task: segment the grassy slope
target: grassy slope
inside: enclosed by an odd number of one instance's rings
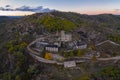
[[[28,60],[31,60],[27,54],[27,51],[20,53],[18,51],[21,47],[20,48],[20,43],[24,41],[28,41],[28,43],[33,40],[30,38],[34,36],[32,34],[38,30],[38,32],[40,31],[42,27],[47,28],[54,31],[54,30],[61,29],[69,30],[67,29],[73,30],[77,25],[77,29],[81,28],[81,27],[85,29],[86,31],[90,32],[94,31],[99,32],[106,34],[119,35],[119,26],[120,18],[116,16],[112,15],[100,15],[94,16],[96,15],[91,16],[74,13],[68,12],[70,13],[62,12],[51,12],[53,13],[46,14],[36,14],[29,16],[27,16],[24,18],[16,20],[12,20],[7,22],[0,23],[0,78],[2,78],[12,80],[16,78],[20,78],[24,79],[29,80],[41,74],[42,78],[47,74],[46,80],[50,79],[54,80],[59,79],[57,80],[63,79],[68,80],[72,78],[69,76],[70,75],[75,75],[74,76],[71,77],[73,78],[81,76],[81,71],[76,72],[76,70],[68,70],[61,67],[56,67],[56,65],[51,66],[51,68],[47,67],[49,66],[45,64],[39,64]],[[8,48],[4,47],[10,42],[14,40],[17,40],[17,43],[11,46],[17,46],[18,48],[17,52],[13,50],[14,51],[12,55],[8,52]],[[27,31],[29,31],[29,35],[21,36],[23,35],[19,35],[15,32],[26,32],[26,28],[31,28]],[[86,65],[88,64],[82,65],[82,64],[79,66],[85,66],[91,68],[87,71],[88,70],[84,69],[87,74],[88,71],[92,71],[91,67],[93,67],[93,65]],[[12,65],[17,65],[12,68],[12,69],[8,67],[12,66],[8,63],[11,63],[12,61]],[[8,57],[10,54],[13,58]],[[22,65],[22,66],[19,64],[17,63],[21,63]],[[80,75],[76,75],[73,74],[80,74]],[[14,31],[10,32],[8,32],[12,30]],[[94,68],[98,69],[95,67],[94,67]],[[25,62],[24,60],[25,57]],[[22,59],[23,61],[20,60]],[[20,72],[19,70],[20,67]],[[55,69],[56,71],[53,70]],[[42,15],[42,17],[40,16]],[[58,25],[60,26],[57,26]],[[16,62],[17,61],[19,62]],[[8,64],[5,64],[6,63]],[[26,78],[27,76],[27,79]]]

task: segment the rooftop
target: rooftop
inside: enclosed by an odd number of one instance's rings
[[[48,45],[45,47],[51,47],[58,48],[58,46],[56,45]]]
[[[71,67],[75,67],[76,66],[76,62],[74,61],[67,61],[65,62],[64,63],[64,67],[66,68],[69,67],[67,68]]]
[[[77,42],[77,44],[76,42],[77,46],[85,45],[87,43],[83,42]]]

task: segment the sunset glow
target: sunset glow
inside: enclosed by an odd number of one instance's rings
[[[25,12],[21,11],[0,11],[0,15],[5,16],[22,16],[34,14],[34,12],[27,12],[23,11]]]
[[[2,8],[11,9],[15,9],[19,7],[26,6],[35,7],[41,6],[47,9],[47,8],[52,9],[58,10],[60,11],[64,11],[69,12],[67,11],[75,12],[83,14],[90,14],[88,15],[101,14],[105,13],[114,14],[120,14],[120,0],[0,0],[0,15],[12,15],[16,16],[21,15],[30,15],[36,12],[32,11],[3,11]],[[6,5],[9,5],[7,8]],[[28,8],[30,7],[26,7]]]

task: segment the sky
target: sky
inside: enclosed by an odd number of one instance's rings
[[[43,12],[53,10],[53,9],[61,11],[66,11],[75,12],[83,14],[90,14],[90,15],[107,13],[114,14],[120,14],[120,0],[0,0],[0,15],[29,15],[34,13],[39,12],[42,10]]]

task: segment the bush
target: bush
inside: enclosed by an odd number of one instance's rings
[[[45,59],[50,60],[52,59],[52,55],[50,53],[46,53],[45,55]]]

